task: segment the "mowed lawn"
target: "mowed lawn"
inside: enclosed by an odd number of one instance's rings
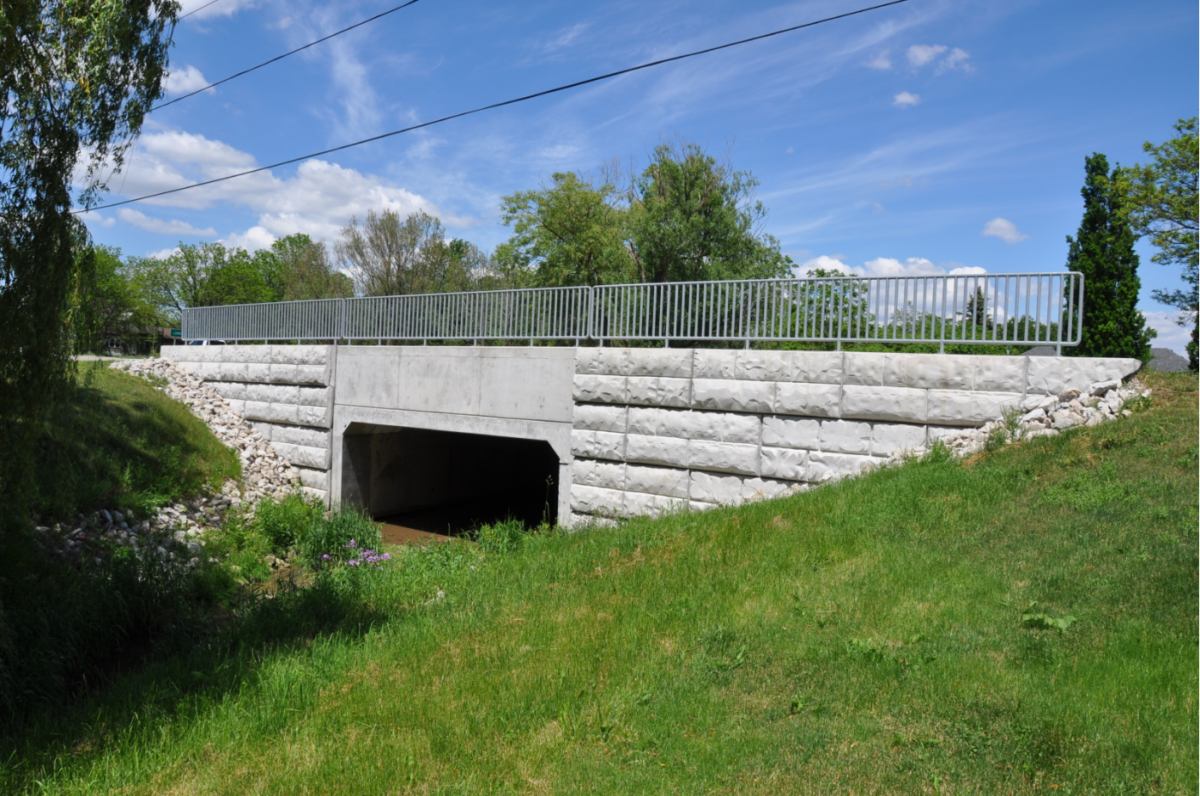
[[[209,674],[168,666],[134,676],[67,722],[50,747],[18,749],[6,771],[29,792],[98,794],[837,793],[1195,793],[1197,788],[1197,382],[1194,376],[1150,375],[1152,404],[1121,422],[1004,448],[969,460],[913,463],[794,497],[741,508],[631,522],[618,529],[530,538],[518,551],[489,556],[466,544],[399,555],[400,565],[364,591],[384,619],[360,632],[343,632],[273,648],[248,649],[223,665],[239,674],[220,688],[202,686]]]

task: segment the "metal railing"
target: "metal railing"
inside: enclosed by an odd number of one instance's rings
[[[557,340],[659,340],[663,342],[769,341],[932,343],[1007,345],[1077,346],[1081,336],[1084,280],[1078,272],[1024,274],[816,278],[615,285],[356,298],[185,309],[183,317],[184,340],[400,340],[404,341]]]

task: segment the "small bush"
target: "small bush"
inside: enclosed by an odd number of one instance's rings
[[[308,502],[299,493],[293,492],[280,501],[264,500],[259,504],[254,521],[257,529],[277,553],[296,547],[300,540],[310,535],[315,525],[321,522],[325,509],[324,504],[319,500]]]
[[[350,558],[352,549],[348,546],[353,539],[356,549],[379,549],[382,540],[379,527],[368,515],[351,508],[339,508],[327,519],[320,519],[312,524],[306,536],[297,540],[297,548],[303,557],[314,564],[324,561],[345,561]]]
[[[484,551],[490,553],[505,553],[519,548],[527,535],[526,528],[520,520],[510,519],[491,525],[484,525],[475,532],[475,539]]]

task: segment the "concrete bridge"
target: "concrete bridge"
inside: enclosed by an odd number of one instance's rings
[[[987,423],[1028,399],[1132,375],[1141,367],[1137,360],[703,349],[537,346],[229,345],[167,347],[162,353],[208,381],[300,471],[304,488],[332,504],[352,502],[379,516],[466,506],[485,522],[511,514],[533,523],[543,518],[567,525],[579,519],[653,514],[683,506],[698,509],[786,493],[877,464],[894,451],[925,446],[942,436]]]

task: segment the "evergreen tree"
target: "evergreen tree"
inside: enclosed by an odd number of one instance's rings
[[[1076,238],[1066,237],[1069,244],[1067,269],[1082,273],[1085,277],[1081,344],[1073,350],[1076,356],[1149,358],[1149,341],[1156,334],[1145,326],[1145,319],[1136,307],[1141,286],[1137,271],[1139,259],[1134,250],[1135,234],[1129,222],[1122,191],[1117,187],[1121,177],[1119,166],[1110,173],[1107,158],[1102,154],[1096,153],[1086,159],[1086,178],[1082,193],[1084,200],[1084,213]]]

